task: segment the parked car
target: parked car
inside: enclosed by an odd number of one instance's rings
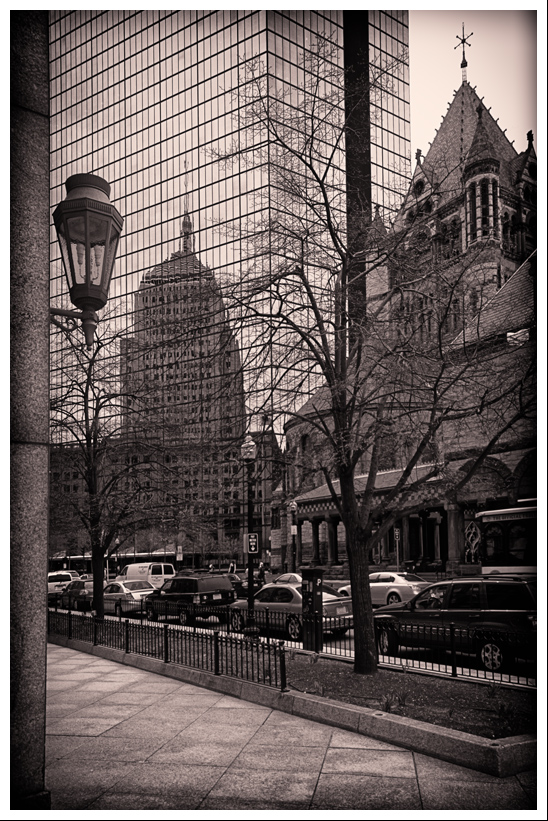
[[[303,580],[301,574],[291,573],[287,573],[279,576],[271,581],[276,584],[290,584],[301,585]],[[339,591],[331,585],[322,582],[322,591],[336,597],[340,596]]]
[[[125,565],[119,574],[115,577],[114,581],[123,582],[130,580],[135,580],[140,581],[144,580],[149,581],[155,588],[160,588],[166,580],[175,575],[175,569],[172,564],[159,562],[150,562],[148,563],[136,563]]]
[[[103,591],[104,613],[113,613],[119,617],[123,614],[138,614],[141,610],[141,601],[156,591],[156,589],[148,580],[129,580],[124,582],[116,581],[107,584]]]
[[[372,602],[373,606],[387,605],[408,601],[431,583],[414,574],[406,572],[397,573],[389,572],[377,572],[369,575]],[[342,596],[351,596],[351,585],[346,585],[339,588],[338,594]]]
[[[272,583],[287,584],[302,584],[302,575],[295,573],[284,573],[272,580]]]
[[[467,654],[473,653],[484,668],[490,671],[497,671],[514,666],[516,658],[535,659],[537,617],[536,606],[536,581],[522,577],[501,575],[460,577],[430,585],[409,601],[382,607],[375,611],[374,616],[377,631],[379,652],[384,655],[396,655],[400,646],[448,649],[452,624],[457,651]]]
[[[80,611],[91,610],[91,606],[93,597],[93,579],[73,579],[58,597],[58,603],[63,608],[76,610]]]
[[[146,600],[146,615],[149,620],[155,620],[160,616],[176,619],[183,625],[192,624],[198,618],[216,618],[222,621],[225,617],[225,608],[236,600],[236,596],[232,583],[226,575],[209,573],[201,574],[178,574],[171,579],[167,580],[159,590],[155,590]]]
[[[272,630],[286,633],[291,640],[298,641],[302,639],[302,585],[271,583],[264,586],[254,597],[254,608],[256,624],[260,629],[268,626]],[[324,631],[343,636],[353,625],[351,600],[346,601],[323,591],[322,596]],[[230,621],[232,630],[239,633],[245,628],[247,616],[247,601],[241,600],[231,605]]]
[[[247,579],[242,577],[235,573],[227,573],[226,576],[232,584],[236,597],[237,598],[245,598],[247,595],[247,587],[248,589]]]
[[[59,596],[73,580],[73,577],[70,571],[62,570],[64,571],[57,571],[48,573],[47,586],[48,584],[48,603],[55,603]]]

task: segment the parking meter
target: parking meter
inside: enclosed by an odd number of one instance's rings
[[[316,568],[302,568],[302,602],[303,624],[303,649],[320,653],[323,647],[323,625],[322,620],[323,600],[322,596],[323,586],[323,570]]]

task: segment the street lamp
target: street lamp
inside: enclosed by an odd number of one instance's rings
[[[91,349],[98,318],[95,312],[104,307],[108,299],[108,293],[117,247],[123,224],[123,219],[117,210],[110,202],[110,185],[102,178],[92,174],[77,174],[68,178],[66,182],[67,197],[57,207],[53,215],[71,300],[80,311],[50,308],[51,321],[60,328],[66,327],[52,317],[61,316],[81,320],[87,347]]]
[[[297,527],[295,519],[298,508],[298,503],[293,499],[289,504],[289,508],[291,515],[291,525],[292,547],[291,568],[291,572],[296,573],[296,535]]]
[[[248,582],[248,617],[244,634],[253,638],[258,638],[258,629],[255,622],[254,603],[254,580],[253,565],[254,553],[250,549],[251,540],[250,535],[256,536],[253,532],[254,517],[253,514],[253,471],[257,448],[256,444],[249,433],[241,447],[241,456],[247,468],[247,528]],[[255,545],[258,549],[258,537],[254,539]]]

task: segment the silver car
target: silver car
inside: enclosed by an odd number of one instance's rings
[[[301,585],[273,583],[264,586],[254,597],[254,611],[256,624],[260,628],[285,633],[292,641],[301,641],[303,632],[302,625],[302,615],[303,605]],[[332,595],[324,591],[322,595],[322,611],[324,631],[341,636],[353,627],[352,605],[350,601]],[[230,619],[231,629],[235,632],[241,632],[246,625],[247,613],[247,600],[239,600],[230,606],[231,614]]]
[[[105,613],[113,612],[116,616],[120,616],[124,613],[129,614],[133,613],[138,614],[141,610],[141,600],[147,597],[157,590],[148,580],[129,580],[125,582],[116,581],[108,584],[103,590],[104,610]]]
[[[408,601],[431,583],[414,574],[405,572],[400,573],[386,572],[371,573],[369,579],[373,606],[381,606]],[[347,585],[339,588],[339,596],[351,596],[351,586]]]

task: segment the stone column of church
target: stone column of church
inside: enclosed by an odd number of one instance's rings
[[[319,535],[319,531],[321,519],[316,518],[311,519],[312,531],[312,544],[313,550],[312,561],[312,565],[315,566],[320,564],[320,554]]]

